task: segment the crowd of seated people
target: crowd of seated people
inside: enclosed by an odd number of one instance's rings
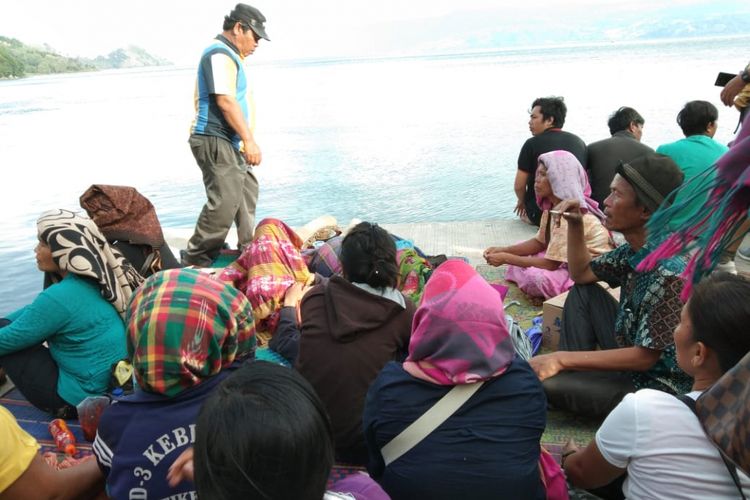
[[[561,456],[569,483],[607,498],[671,497],[728,497],[750,493],[746,468],[733,475],[695,415],[692,404],[750,351],[743,332],[750,317],[745,303],[750,283],[745,277],[717,274],[698,283],[683,306],[685,258],[672,255],[649,267],[643,265],[662,239],[650,232],[649,219],[673,203],[684,175],[669,156],[652,153],[618,163],[601,212],[591,193],[585,165],[570,151],[552,149],[537,156],[533,173],[540,228],[536,238],[510,247],[489,247],[484,256],[491,265],[510,264],[506,275],[529,294],[546,297],[570,289],[564,308],[560,350],[523,360],[514,349],[500,296],[466,261],[449,259],[422,276],[417,304],[405,294],[395,238],[375,223],[362,222],[347,230],[316,259],[303,255],[302,239],[280,219],[263,219],[239,259],[216,277],[197,269],[167,269],[162,231],[103,234],[95,222],[108,226],[96,209],[112,201],[88,203],[92,220],[64,210],[46,212],[38,221],[37,263],[49,284],[30,305],[8,316],[0,327],[0,364],[30,403],[55,416],[74,419],[78,402],[109,391],[112,365],[125,358],[133,365],[134,393],[117,397],[102,415],[93,445],[95,458],[60,472],[43,465],[36,442],[0,407],[0,498],[46,497],[53,488],[63,498],[197,495],[203,498],[460,498],[550,498],[541,444],[548,407],[605,419],[592,443],[570,444]],[[561,123],[544,116],[546,101],[534,104],[544,134],[560,134]],[[335,462],[364,472],[332,484],[329,479]],[[254,360],[257,346],[277,352],[289,366]],[[144,259],[134,265],[116,247],[125,237]],[[132,195],[133,207],[154,208],[127,190],[104,190],[118,200]],[[335,255],[326,277],[307,265]],[[599,280],[622,288],[619,303],[598,284]],[[625,242],[614,249],[610,232],[618,232]],[[748,141],[734,147],[750,149]]]

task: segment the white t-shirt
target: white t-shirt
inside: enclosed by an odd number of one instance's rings
[[[739,498],[739,493],[718,451],[708,440],[694,413],[681,401],[672,395],[652,389],[645,389],[625,396],[623,400],[608,416],[596,434],[596,443],[605,460],[616,467],[627,468],[628,476],[623,485],[623,491],[626,498],[643,499],[710,499]],[[738,473],[746,495],[750,497],[750,479],[738,469]],[[697,391],[687,394],[695,400],[701,393]]]

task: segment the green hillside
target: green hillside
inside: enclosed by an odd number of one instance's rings
[[[58,54],[48,47],[38,48],[27,45],[16,39],[0,36],[0,78],[17,78],[37,74],[68,73],[72,72],[91,71],[102,69],[128,68],[167,65],[171,62],[151,55],[139,47],[131,46],[113,51],[106,56],[99,56],[93,59],[79,58],[70,58]]]
[[[17,78],[33,74],[44,74],[89,71],[97,69],[91,64],[86,63],[78,59],[70,58],[59,55],[51,50],[36,48],[26,45],[16,39],[0,36],[0,78]]]

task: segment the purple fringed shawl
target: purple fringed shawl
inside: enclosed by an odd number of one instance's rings
[[[705,189],[698,191],[694,196],[705,195],[705,190],[710,190],[709,199],[703,210],[691,220],[676,228],[670,228],[669,223],[671,219],[685,209],[693,197],[681,204],[669,207],[662,206],[651,218],[648,224],[648,242],[656,247],[638,266],[639,271],[652,269],[662,260],[676,255],[693,253],[683,276],[686,282],[682,292],[682,299],[687,300],[694,284],[711,272],[718,263],[724,250],[735,241],[735,233],[747,217],[750,206],[750,114],[748,114],[738,135],[728,151],[716,163],[717,174],[714,181]],[[689,182],[705,182],[704,178],[696,178]]]

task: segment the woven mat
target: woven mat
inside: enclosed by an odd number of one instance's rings
[[[0,398],[0,404],[13,414],[21,428],[35,438],[40,444],[42,453],[49,451],[56,452],[57,450],[48,429],[52,416],[30,404],[15,387],[12,391]],[[67,425],[75,436],[77,452],[74,458],[82,458],[92,454],[91,444],[84,439],[82,430],[77,420],[67,420]]]
[[[509,289],[504,301],[505,309],[506,313],[511,314],[521,327],[522,329],[526,330],[531,327],[533,318],[541,314],[542,310],[541,305],[534,305],[527,295],[519,289],[515,283],[505,280],[505,266],[497,267],[484,264],[476,266],[476,271],[488,282],[492,284],[501,284],[507,286]]]

